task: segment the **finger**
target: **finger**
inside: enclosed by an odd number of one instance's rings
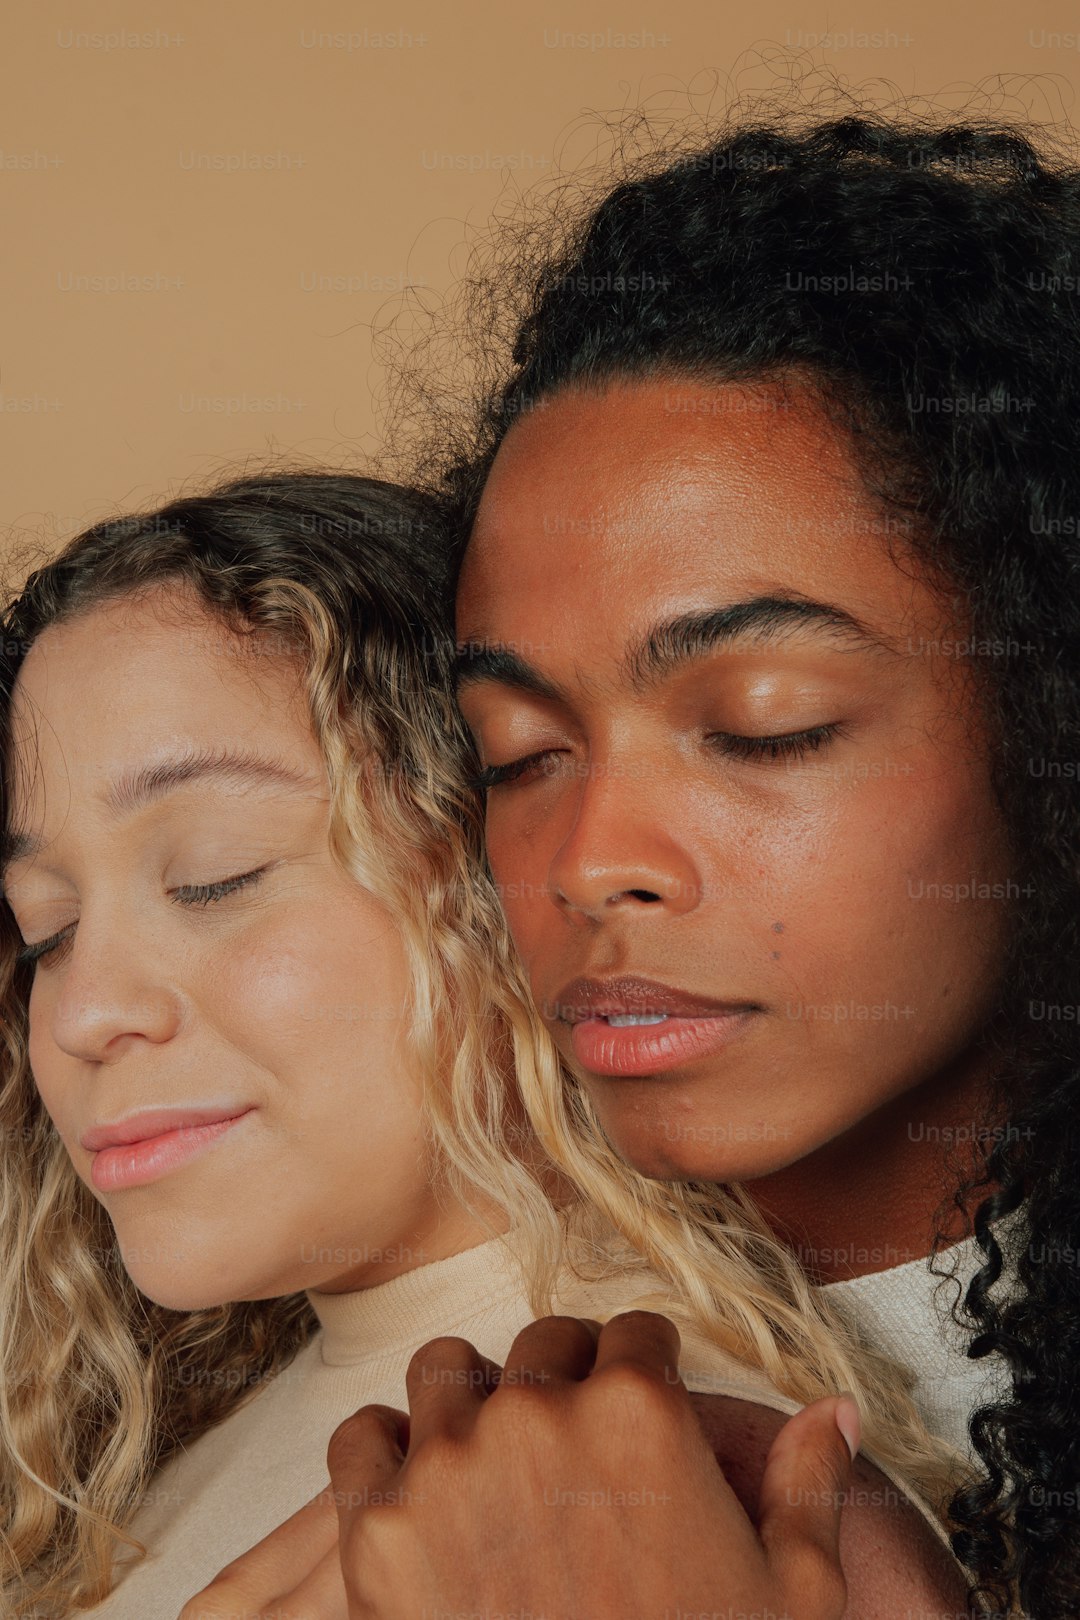
[[[327,1465],[330,1476],[330,1492],[339,1518],[370,1504],[373,1492],[383,1493],[396,1477],[404,1459],[409,1440],[409,1418],[405,1413],[385,1405],[372,1403],[359,1409],[340,1423],[330,1437],[327,1452]]]
[[[410,1422],[409,1415],[401,1410],[382,1403],[369,1403],[363,1410],[371,1414],[374,1420],[382,1426],[391,1443],[391,1452],[398,1458],[398,1465],[408,1451],[410,1433]],[[376,1460],[381,1468],[387,1460],[386,1454],[380,1450]]]
[[[859,1438],[857,1407],[850,1396],[821,1398],[794,1415],[779,1432],[768,1454],[760,1488],[758,1532],[774,1574],[778,1576],[785,1594],[798,1594],[802,1603],[818,1603],[822,1613],[842,1613],[846,1599],[846,1587],[839,1555],[840,1518],[853,1475],[853,1446],[838,1426],[838,1418],[844,1421],[856,1450]]]
[[[334,1544],[311,1572],[290,1592],[275,1601],[271,1611],[275,1620],[350,1620],[349,1602],[344,1583],[338,1541]]]
[[[313,1570],[328,1552],[337,1558],[338,1514],[331,1492],[324,1489],[254,1546],[224,1567],[207,1587],[186,1605],[179,1620],[235,1616],[265,1605],[282,1592],[290,1590]]]
[[[596,1322],[570,1316],[548,1316],[534,1320],[518,1333],[508,1352],[499,1382],[500,1387],[518,1385],[552,1389],[560,1382],[580,1382],[591,1373],[601,1329]]]
[[[433,1432],[465,1433],[471,1428],[478,1410],[496,1385],[502,1370],[464,1338],[445,1336],[428,1342],[413,1354],[406,1375],[406,1387],[409,1401],[411,1439],[415,1446]]]
[[[601,1330],[595,1356],[595,1372],[599,1373],[616,1365],[632,1365],[667,1385],[680,1385],[679,1360],[681,1341],[677,1328],[667,1317],[655,1312],[635,1310],[621,1313],[611,1318]]]

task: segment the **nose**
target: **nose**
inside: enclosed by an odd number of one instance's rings
[[[674,824],[675,807],[669,803],[665,814],[662,791],[641,792],[641,777],[593,767],[580,790],[573,825],[557,850],[549,869],[549,889],[555,903],[571,921],[595,922],[617,910],[624,912],[653,908],[660,914],[683,914],[696,908],[701,898],[700,874],[694,857],[680,838]]]
[[[122,928],[100,917],[92,926],[85,912],[76,927],[62,980],[48,1013],[52,1038],[70,1056],[99,1063],[116,1061],[136,1038],[158,1043],[168,1041],[182,1025],[182,1001],[170,978],[160,951],[126,927]],[[32,997],[30,1013],[32,1025],[36,997]]]

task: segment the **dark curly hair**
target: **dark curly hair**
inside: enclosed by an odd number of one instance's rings
[[[1080,1268],[1080,1195],[1076,1181],[1080,1099],[1080,860],[1077,795],[1080,755],[1080,164],[1014,123],[858,114],[730,121],[719,138],[640,157],[539,254],[533,230],[517,273],[476,278],[494,356],[500,299],[510,346],[476,416],[453,431],[453,447],[426,471],[449,508],[453,537],[448,586],[452,587],[491,460],[516,417],[559,389],[673,372],[714,381],[803,378],[852,445],[867,490],[907,537],[931,576],[967,598],[979,676],[996,736],[993,785],[1012,831],[1019,887],[1030,896],[1016,905],[992,1047],[999,1120],[936,1219],[955,1203],[974,1231],[983,1259],[956,1316],[971,1331],[968,1356],[1001,1355],[1011,1372],[1010,1395],[973,1413],[969,1432],[979,1460],[950,1503],[954,1551],[972,1575],[971,1600],[993,1610],[1020,1604],[1036,1620],[1080,1614]],[[997,1242],[990,1225],[1016,1210],[1015,1242]]]

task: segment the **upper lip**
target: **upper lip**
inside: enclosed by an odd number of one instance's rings
[[[563,986],[553,1002],[545,1003],[544,1011],[549,1016],[571,1024],[593,1018],[623,1015],[665,1014],[689,1017],[714,1016],[744,1011],[758,1005],[752,1002],[726,1000],[705,996],[635,975],[622,975],[609,978],[578,977]]]
[[[80,1139],[83,1148],[92,1152],[118,1145],[126,1145],[141,1141],[187,1126],[200,1126],[236,1117],[248,1111],[251,1105],[227,1105],[218,1107],[182,1106],[141,1111],[116,1122],[92,1126]]]

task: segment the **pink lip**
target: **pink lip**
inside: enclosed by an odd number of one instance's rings
[[[254,1108],[231,1113],[222,1108],[212,1109],[180,1109],[147,1111],[110,1126],[93,1127],[81,1138],[83,1147],[94,1153],[91,1169],[91,1182],[102,1192],[145,1184],[159,1178],[189,1161],[214,1143]]]
[[[562,987],[552,1003],[544,1005],[545,1015],[573,1025],[583,1021],[615,1015],[663,1013],[683,1018],[711,1018],[757,1008],[758,1004],[745,1001],[723,1000],[684,990],[634,974],[624,974],[607,978],[578,977]]]
[[[592,1074],[631,1077],[662,1073],[719,1052],[742,1032],[756,1013],[757,1008],[745,1007],[739,1010],[701,1017],[668,1016],[663,1024],[612,1027],[603,1017],[587,1018],[574,1023],[571,1030],[571,1042],[575,1058],[584,1069]]]
[[[634,974],[623,974],[610,977],[578,977],[562,987],[554,1002],[544,1005],[545,1016],[569,1027],[572,1049],[579,1064],[592,1074],[631,1077],[658,1074],[720,1051],[744,1029],[755,1014],[764,1010],[759,1003],[713,998]],[[612,1025],[609,1018],[621,1016],[664,1015],[664,1022],[647,1025]]]
[[[221,1106],[176,1106],[140,1111],[116,1122],[94,1126],[87,1130],[80,1139],[82,1147],[91,1152],[117,1145],[125,1145],[145,1140],[187,1126],[200,1126],[238,1117],[252,1105],[240,1108],[233,1104]]]

